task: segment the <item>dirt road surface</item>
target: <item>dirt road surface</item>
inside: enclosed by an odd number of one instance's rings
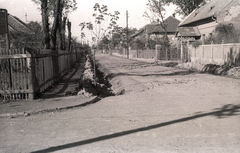
[[[149,63],[142,62],[106,55],[99,54],[96,58],[106,76],[111,79],[112,87],[113,91],[118,95],[105,98],[96,103],[84,107],[67,110],[59,112],[42,114],[27,117],[11,118],[0,118],[0,152],[18,153],[21,152],[57,152],[106,153],[153,153],[151,152],[162,153],[236,153],[240,152],[240,80],[236,79],[205,74],[201,74],[179,69],[163,67]]]

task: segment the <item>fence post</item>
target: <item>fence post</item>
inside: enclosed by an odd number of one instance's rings
[[[160,45],[156,44],[155,49],[156,49],[155,60],[159,60],[160,59],[160,55],[159,48],[160,50]]]
[[[181,39],[181,62],[183,62],[183,43]]]
[[[196,52],[196,47],[194,47],[195,51],[195,62],[196,60],[196,54],[197,50]]]
[[[213,63],[213,42],[211,42],[211,63]]]
[[[224,40],[222,40],[222,64],[224,64]]]
[[[202,47],[202,58],[201,62],[202,60],[201,64],[205,63],[204,62],[204,47],[205,46],[201,45]]]
[[[190,53],[189,44],[189,40],[187,40],[187,49],[188,57],[187,55],[188,59],[187,59],[189,63],[190,61]]]
[[[37,91],[35,90],[37,86],[38,88],[38,83],[36,75],[36,69],[35,65],[36,65],[34,56],[35,58],[35,55],[33,54],[31,54],[31,56],[29,60],[30,60],[29,63],[30,63],[29,68],[30,72],[28,72],[29,74],[29,78],[28,78],[29,80],[28,81],[29,87],[28,87],[30,91],[29,96],[29,98],[30,100],[35,98],[35,95]]]
[[[167,48],[165,49],[166,53],[166,62],[168,59],[168,49]]]
[[[177,56],[176,57],[178,62],[179,60],[179,39],[177,42]]]

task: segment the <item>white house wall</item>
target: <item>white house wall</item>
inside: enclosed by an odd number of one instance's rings
[[[219,24],[215,21],[210,23],[209,23],[197,26],[201,34],[201,35],[205,35],[206,37],[215,30],[215,27]]]

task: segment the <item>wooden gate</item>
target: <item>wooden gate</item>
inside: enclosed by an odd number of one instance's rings
[[[8,51],[1,49],[0,52],[0,93],[2,98],[15,99],[29,99],[33,98],[32,81],[31,83],[32,77],[30,65],[30,60],[31,54],[26,51],[27,50],[21,49],[12,49]]]

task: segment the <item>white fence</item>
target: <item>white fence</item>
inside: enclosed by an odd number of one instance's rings
[[[225,64],[233,66],[240,66],[240,43],[236,43],[238,44],[217,44],[205,45],[201,45],[197,48],[191,47],[188,49],[190,50],[190,54],[191,62],[196,62],[202,64],[216,64],[221,65]]]

